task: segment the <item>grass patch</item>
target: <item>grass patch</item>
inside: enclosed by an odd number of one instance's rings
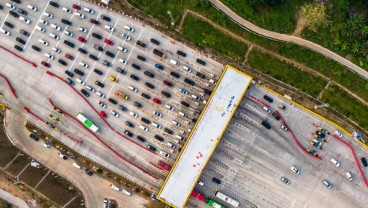
[[[292,65],[278,59],[268,54],[262,52],[258,50],[252,50],[248,56],[248,65],[258,70],[294,87],[316,98],[326,85],[328,81],[322,78],[316,76],[304,71],[302,71],[298,68]]]
[[[234,39],[228,36],[207,23],[192,16],[188,15],[185,19],[182,28],[182,32],[186,37],[197,45],[197,46],[202,47],[207,46],[211,48],[215,51],[226,55],[231,57],[239,61],[243,59],[246,52],[248,48],[247,44],[240,41]]]
[[[358,123],[358,125],[365,129],[366,130],[368,130],[368,107],[361,103],[353,97],[338,87],[334,85],[330,85],[324,92],[322,98],[323,102],[329,103],[331,107],[335,109],[344,115]]]

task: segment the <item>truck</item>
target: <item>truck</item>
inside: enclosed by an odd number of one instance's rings
[[[116,95],[120,98],[127,100],[129,99],[129,96],[126,95],[119,91],[116,91],[115,94]]]
[[[146,47],[146,44],[139,40],[137,41],[137,45],[138,45],[144,48]]]
[[[154,54],[162,58],[165,58],[166,56],[163,52],[157,49],[154,49],[153,52]]]

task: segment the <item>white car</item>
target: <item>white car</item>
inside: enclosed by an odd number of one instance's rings
[[[264,106],[261,108],[269,114],[270,112],[271,114],[271,109],[267,108],[269,107]]]
[[[345,172],[345,174],[346,178],[350,181],[353,179],[351,173],[349,171]]]
[[[37,8],[31,5],[28,5],[27,8],[28,8],[35,12],[37,11]]]
[[[288,128],[286,126],[282,125],[280,126],[284,131],[288,131]]]
[[[121,47],[122,46],[118,46],[118,50],[123,51],[121,52],[127,53],[128,52],[127,48]]]
[[[48,35],[56,40],[59,40],[60,38],[60,37],[52,33],[48,33],[50,34]]]
[[[139,128],[147,132],[148,130],[148,128],[146,126],[140,125]]]
[[[28,24],[32,23],[31,22],[30,20],[24,17],[20,16],[19,19],[25,23]]]
[[[329,161],[337,167],[341,166],[340,165],[339,161],[338,163],[336,159],[332,158],[331,157]]]
[[[48,58],[53,60],[54,58],[54,56],[48,53],[43,54]]]
[[[58,53],[61,53],[61,50],[59,48],[53,47],[52,50]]]
[[[88,68],[89,66],[89,65],[83,62],[79,62],[79,65],[83,66],[84,68]]]
[[[292,166],[291,169],[291,170],[297,174],[300,174],[300,169],[299,171],[296,167]]]
[[[132,111],[131,110],[130,115],[136,118],[138,117],[138,114]]]
[[[42,39],[39,39],[39,42],[47,46],[50,44],[46,41]]]
[[[15,10],[16,8],[13,4],[9,3],[4,4],[11,9],[9,10]]]
[[[43,15],[49,17],[51,19],[55,16],[47,12],[44,12]]]
[[[102,108],[106,108],[107,105],[104,103],[100,101],[99,100],[99,104]]]
[[[71,13],[72,12],[71,9],[69,9],[65,7],[64,7],[61,9],[67,13]]]
[[[11,33],[8,31],[1,28],[0,27],[0,31],[5,34],[5,35],[10,36]]]
[[[106,97],[105,94],[98,91],[95,93],[100,97],[105,98]]]
[[[175,108],[167,104],[164,106],[168,109],[173,111],[174,109]]]
[[[120,115],[120,114],[113,110],[110,111],[110,112],[113,116],[118,118]]]
[[[188,72],[192,72],[192,69],[189,67],[184,65],[183,68],[184,70]]]
[[[112,27],[108,25],[105,25],[104,28],[112,32],[114,32],[115,28]]]
[[[123,64],[127,64],[127,61],[123,59],[121,59],[120,57],[119,62]]]
[[[35,28],[41,32],[43,32],[44,34],[45,30],[44,28],[37,25],[36,26]]]
[[[61,27],[54,24],[49,25],[54,29],[58,31],[62,30],[61,29]]]
[[[39,22],[45,25],[48,25],[48,21],[41,19],[40,18]]]
[[[161,118],[162,117],[162,113],[156,112],[158,111],[153,111],[153,114],[156,115],[156,116]]]
[[[83,10],[91,14],[94,14],[94,10],[89,8],[84,8]]]
[[[91,86],[87,85],[86,88],[87,89],[92,92],[96,92],[96,90]]]
[[[170,157],[170,156],[167,152],[161,151],[160,150],[160,154],[164,156],[165,157]]]
[[[69,36],[72,37],[75,35],[71,32],[66,30],[65,29],[64,33]]]
[[[342,133],[341,133],[336,130],[334,131],[334,135],[335,135],[341,138],[343,137]]]
[[[89,31],[87,29],[82,27],[78,27],[78,30],[82,32],[87,33]]]
[[[85,17],[85,15],[81,13],[75,12],[75,15],[82,19],[86,18]]]
[[[42,142],[42,146],[46,148],[51,148],[51,145],[47,142]]]

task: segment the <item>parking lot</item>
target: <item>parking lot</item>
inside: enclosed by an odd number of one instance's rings
[[[4,65],[2,72],[11,81],[19,97],[18,101],[12,101],[10,92],[3,92],[9,103],[21,111],[22,106],[26,106],[43,119],[53,124],[60,131],[48,130],[51,134],[81,153],[116,172],[155,189],[159,187],[166,174],[149,163],[157,164],[161,159],[171,166],[213,89],[222,69],[222,65],[197,53],[193,50],[130,17],[118,15],[101,9],[93,5],[74,5],[69,1],[55,1],[59,6],[52,6],[49,1],[38,1],[33,0],[19,4],[11,2],[15,9],[10,8],[1,2],[3,8],[0,12],[1,25],[10,35],[2,34],[1,45],[23,57],[38,64],[38,70],[5,52],[1,52]],[[53,121],[48,114],[57,115],[52,109],[48,99],[71,115],[76,115],[80,112],[101,129],[96,135],[125,158],[159,180],[154,180],[144,174],[137,174],[135,168],[118,160],[105,146],[100,143],[78,124],[67,117],[61,116],[62,124]],[[74,138],[83,140],[82,144],[74,142],[67,138],[64,133]],[[133,144],[115,133],[120,133],[136,142],[139,146]],[[62,78],[64,82],[46,74],[47,70]],[[95,113],[80,96],[84,96],[100,116]],[[67,82],[78,91],[79,96],[65,83]],[[104,117],[113,129],[106,126],[101,117]],[[14,45],[20,46],[22,52],[15,50]],[[164,54],[153,54],[155,48]],[[29,20],[29,24],[20,19],[21,16]],[[19,16],[8,15],[10,10]],[[47,128],[46,124],[36,122],[44,128]],[[6,22],[12,24],[13,28],[3,24]],[[146,150],[149,144],[153,153]],[[2,82],[3,90],[7,87]],[[20,30],[27,31],[21,34]],[[20,9],[25,10],[24,15]],[[36,7],[33,11],[31,6]]]
[[[296,106],[291,103],[272,94],[258,85],[251,85],[241,103],[226,131],[223,138],[199,180],[205,182],[203,186],[197,184],[194,190],[228,207],[230,205],[214,196],[217,190],[240,203],[239,207],[299,207],[303,208],[312,207],[364,207],[367,202],[366,193],[366,187],[355,163],[353,156],[348,148],[330,135],[326,134],[325,138],[328,142],[322,142],[323,149],[315,148],[310,142],[314,140],[314,135],[319,126],[326,129],[332,133],[337,129],[328,123]],[[276,120],[272,114],[265,111],[262,104],[251,98],[251,96],[256,97],[271,106],[272,112],[278,110],[303,147],[316,151],[320,155],[321,161],[311,155],[302,151],[293,140],[290,133],[281,128],[281,120]],[[351,143],[366,177],[368,177],[368,170],[363,168],[360,158],[367,155],[367,150],[357,144]],[[188,204],[192,206],[207,207],[204,203],[191,196]],[[340,164],[337,168],[330,162],[330,158],[334,158]],[[271,127],[270,131],[260,124],[265,120]],[[326,179],[332,186],[330,190],[321,181]],[[263,98],[264,94],[273,98],[273,103],[269,102]],[[350,172],[353,179],[349,181],[346,176],[345,172]],[[213,182],[213,178],[221,179],[221,185]],[[301,171],[297,174],[291,170],[291,166]],[[280,103],[285,106],[285,111],[276,106]],[[343,134],[343,139],[351,140],[351,136]],[[286,178],[290,184],[285,184],[280,177]]]

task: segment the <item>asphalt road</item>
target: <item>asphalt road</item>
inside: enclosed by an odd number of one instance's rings
[[[305,47],[310,49],[310,50],[318,52],[332,59],[345,66],[352,71],[358,74],[367,80],[368,78],[368,71],[365,70],[356,65],[344,58],[326,48],[312,42],[295,36],[283,34],[278,33],[263,29],[242,18],[225,5],[219,0],[209,0],[213,6],[220,10],[228,16],[232,20],[241,26],[249,30],[258,34],[269,38],[297,44]]]
[[[7,192],[2,189],[0,189],[0,198],[20,208],[27,208],[29,207],[26,202],[19,198],[13,195],[8,192]]]

